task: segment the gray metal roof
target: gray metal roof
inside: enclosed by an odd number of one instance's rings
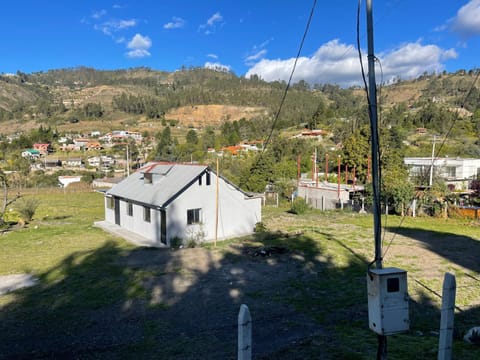
[[[107,191],[107,195],[117,196],[126,199],[145,204],[149,204],[158,207],[164,207],[175,197],[199,177],[198,176],[207,170],[209,166],[194,164],[158,163],[149,163]],[[151,182],[144,177],[151,178]]]

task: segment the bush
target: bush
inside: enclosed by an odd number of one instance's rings
[[[299,215],[305,213],[309,208],[309,207],[304,198],[300,197],[296,197],[293,201],[291,207],[290,212]]]
[[[170,247],[173,248],[181,248],[179,247],[183,245],[183,239],[182,239],[178,237],[175,237],[170,240]]]
[[[25,222],[28,222],[32,220],[35,213],[39,205],[39,201],[37,199],[31,198],[23,198],[16,203],[16,209],[17,211]]]
[[[256,233],[267,232],[267,228],[265,224],[262,222],[257,222],[255,225],[255,227],[254,232]]]

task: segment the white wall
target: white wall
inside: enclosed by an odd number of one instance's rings
[[[201,186],[197,180],[166,208],[167,218],[167,244],[170,244],[170,240],[176,237],[185,240],[195,237],[200,231],[204,234],[200,237],[206,241],[213,241],[215,237],[216,195],[216,177],[215,173],[210,173],[211,179],[210,185],[206,184],[206,177],[204,173]],[[261,198],[246,198],[244,194],[220,178],[219,185],[218,240],[246,235],[253,233],[255,224],[261,221]],[[151,223],[143,221],[143,206],[133,204],[133,216],[127,215],[127,202],[121,199],[120,204],[121,227],[141,235],[160,244],[160,236],[161,216],[159,210],[151,209]],[[187,225],[187,210],[201,208],[201,224]],[[107,209],[105,197],[105,220],[115,224],[115,209]]]
[[[198,180],[183,193],[171,204],[167,208],[167,235],[169,239],[176,237],[186,240],[197,232],[202,231],[206,241],[213,241],[215,236],[216,198],[216,177],[214,173],[211,173],[211,185],[206,185],[206,175],[203,175],[202,185],[198,185]],[[256,223],[261,221],[261,198],[245,200],[245,195],[230,185],[220,178],[219,181],[219,195],[218,240],[234,237],[252,234]],[[187,209],[201,208],[201,225],[187,225]]]
[[[119,200],[120,208],[120,226],[128,230],[136,233],[161,245],[160,232],[160,227],[161,219],[159,210],[153,209],[150,210],[150,222],[144,221],[143,206],[141,205],[133,204],[133,211],[132,216],[127,215],[127,202],[123,200]],[[108,200],[105,196],[105,221],[115,224],[115,209],[110,209],[106,206]]]

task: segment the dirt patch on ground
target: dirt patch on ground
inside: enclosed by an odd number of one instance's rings
[[[140,352],[152,342],[158,344],[158,358],[193,359],[236,359],[237,320],[240,304],[248,304],[253,320],[255,358],[260,358],[274,352],[301,342],[313,336],[322,334],[324,330],[321,324],[297,310],[285,301],[290,281],[312,276],[312,269],[306,267],[302,257],[295,258],[293,253],[282,247],[249,246],[237,245],[223,250],[209,250],[201,248],[172,250],[164,249],[139,248],[122,257],[117,257],[112,266],[123,269],[123,275],[128,274],[125,284],[125,294],[117,304],[91,309],[72,308],[70,313],[55,316],[55,305],[51,308],[53,319],[47,314],[12,316],[3,317],[1,326],[0,357],[29,358],[88,357],[102,358],[115,357],[122,353]],[[75,275],[63,282],[78,282],[78,286],[86,287],[87,275]],[[59,303],[75,294],[74,288],[70,290],[59,290]],[[70,285],[59,283],[58,288]]]
[[[243,119],[249,120],[252,118],[266,115],[266,111],[264,108],[226,105],[196,105],[194,106],[185,106],[170,110],[166,115],[166,119],[174,119],[179,121],[182,125],[186,126],[203,127],[208,125],[217,126],[226,121],[233,121]]]

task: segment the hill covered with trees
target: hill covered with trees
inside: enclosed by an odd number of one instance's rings
[[[109,71],[80,67],[27,74],[20,71],[13,75],[0,75],[0,133],[4,141],[2,145],[4,162],[16,163],[8,153],[15,148],[16,156],[21,148],[35,141],[49,141],[63,134],[86,134],[92,131],[105,132],[124,129],[141,133],[155,141],[138,152],[145,153],[146,160],[193,161],[209,162],[208,149],[218,150],[241,142],[260,143],[268,138],[268,148],[261,156],[223,157],[224,174],[247,190],[262,191],[267,183],[275,183],[286,197],[291,190],[290,181],[296,177],[296,162],[300,156],[302,173],[311,171],[311,155],[316,148],[318,159],[341,157],[342,166],[356,168],[359,181],[366,181],[369,151],[369,124],[366,97],[363,88],[342,88],[333,84],[309,84],[303,81],[291,85],[285,95],[287,84],[281,81],[266,82],[255,76],[247,79],[231,73],[202,68],[186,68],[170,73],[143,68]],[[403,156],[431,156],[433,135],[439,140],[437,156],[480,157],[480,121],[478,71],[462,71],[454,73],[424,74],[417,79],[378,86],[378,102],[382,167],[386,172],[384,189],[394,193],[406,175],[402,162]],[[304,128],[324,130],[324,137],[307,140],[296,137]],[[48,134],[50,138],[40,139],[40,134]],[[14,140],[7,143],[7,135]],[[319,172],[323,165],[319,159]]]

